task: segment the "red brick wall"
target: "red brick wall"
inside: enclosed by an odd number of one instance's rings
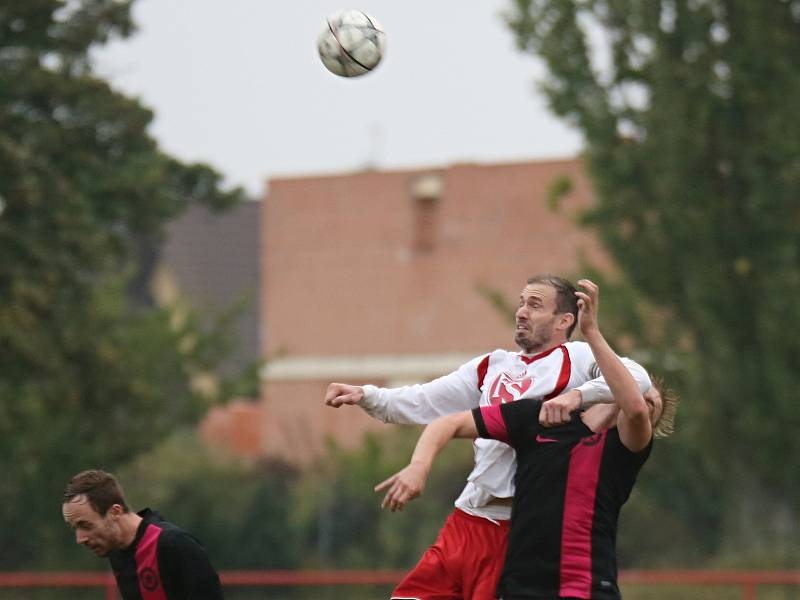
[[[513,347],[510,327],[475,289],[480,283],[499,290],[513,301],[529,275],[541,272],[572,275],[582,252],[595,258],[601,254],[593,238],[574,224],[575,212],[592,201],[590,192],[577,159],[487,166],[459,165],[434,171],[366,172],[345,175],[272,180],[262,213],[262,339],[266,356],[282,350],[290,355],[330,355],[427,353],[452,351],[477,353],[497,346]],[[440,174],[444,185],[435,223],[434,249],[424,253],[414,252],[416,213],[410,186],[417,176],[430,172]],[[555,177],[568,174],[574,182],[573,191],[563,199],[559,213],[547,207],[547,192]]]

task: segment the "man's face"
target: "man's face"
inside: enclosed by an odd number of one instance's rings
[[[526,353],[535,353],[551,348],[553,339],[557,332],[563,315],[557,314],[556,297],[556,290],[551,286],[543,284],[529,284],[521,291],[519,307],[516,312],[515,342]]]
[[[105,515],[101,515],[94,510],[85,495],[80,495],[62,505],[62,512],[65,522],[75,531],[77,543],[92,551],[99,557],[106,557],[110,552],[121,548],[122,540],[122,534],[118,518],[121,513],[121,506],[114,504]]]

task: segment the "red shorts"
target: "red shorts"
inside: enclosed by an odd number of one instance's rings
[[[477,517],[456,509],[448,518],[433,545],[428,548],[417,565],[404,579],[393,592],[391,598],[395,600],[494,600],[496,589],[506,554],[509,521],[500,521],[496,523],[481,517]]]

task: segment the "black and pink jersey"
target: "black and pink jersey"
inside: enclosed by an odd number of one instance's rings
[[[505,442],[517,451],[517,465],[508,549],[498,591],[498,598],[520,598],[541,599],[566,598],[612,600],[620,598],[618,586],[615,543],[618,517],[621,506],[627,501],[639,470],[649,456],[652,443],[638,453],[631,452],[622,444],[616,427],[597,433],[592,432],[576,413],[570,423],[556,428],[544,428],[537,422],[543,401],[522,399],[516,402],[478,408],[472,411],[480,436]]]
[[[165,520],[155,511],[145,509],[138,513],[142,519],[133,542],[127,549],[110,553],[109,558],[123,600],[219,600],[223,598],[219,578],[202,546],[193,536]]]

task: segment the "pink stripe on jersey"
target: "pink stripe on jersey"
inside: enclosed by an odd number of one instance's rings
[[[479,391],[483,391],[484,382],[486,375],[488,371],[490,355],[487,355],[479,364],[477,368],[477,375],[478,383],[477,387]]]
[[[571,452],[564,503],[561,540],[560,586],[559,594],[563,597],[590,599],[592,588],[592,535],[596,494],[602,457],[607,435],[603,432],[591,437],[585,438],[574,447]]]
[[[135,555],[138,580],[142,600],[168,600],[162,584],[157,557],[158,540],[162,530],[154,525],[149,524],[144,535],[137,546]]]
[[[568,350],[562,345],[558,347],[562,350],[563,358],[560,373],[554,390],[549,394],[544,397],[544,400],[548,400],[557,396],[565,389],[569,381],[571,374],[571,359]]]
[[[491,438],[500,441],[507,443],[509,442],[508,432],[501,411],[501,405],[494,405],[481,407],[481,414],[486,428]]]

